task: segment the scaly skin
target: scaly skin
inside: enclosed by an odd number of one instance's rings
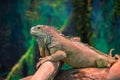
[[[44,45],[44,46],[42,45],[41,47],[46,49],[43,50],[41,55],[47,55],[42,57],[44,58],[40,58],[40,60],[38,64],[36,65],[38,66],[43,63],[49,60],[52,61],[60,61],[60,60],[68,64],[74,68],[78,68],[95,67],[106,67],[110,66],[118,60],[113,59],[111,56],[106,55],[99,51],[95,49],[91,48],[80,42],[79,41],[79,39],[75,39],[78,40],[78,41],[75,41],[74,38],[70,40],[65,37],[59,32],[55,29],[49,26],[43,25],[38,25],[31,28],[31,34],[35,37],[37,38],[39,44],[41,40]],[[50,53],[49,54],[49,55],[46,54]]]

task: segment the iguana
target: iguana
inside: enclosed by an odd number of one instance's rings
[[[37,67],[41,65],[43,63],[49,60],[52,61],[62,61],[68,64],[74,68],[79,68],[96,67],[107,67],[111,65],[117,61],[118,60],[116,60],[110,56],[103,53],[97,50],[92,47],[90,47],[86,45],[81,42],[78,41],[81,40],[76,38],[70,39],[66,38],[60,31],[58,31],[54,28],[50,26],[44,25],[36,25],[38,26],[33,26],[30,31],[33,36],[38,40],[39,45],[42,58],[40,58],[40,60],[37,65]]]

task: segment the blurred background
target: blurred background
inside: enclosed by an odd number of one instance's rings
[[[26,76],[31,75],[36,71],[35,67],[37,60],[39,56],[38,46],[35,40],[30,34],[30,28],[38,24],[42,24],[49,25],[55,27],[60,30],[67,36],[76,36],[81,37],[82,42],[87,43],[92,46],[105,53],[108,54],[110,49],[114,47],[113,55],[117,53],[118,55],[120,52],[120,1],[118,0],[3,0],[1,1],[0,2],[0,77],[6,78],[9,80],[16,80]],[[69,68],[69,66],[65,66],[61,69],[65,70]]]

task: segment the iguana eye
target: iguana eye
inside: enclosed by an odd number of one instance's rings
[[[38,26],[37,29],[40,29],[40,26]]]

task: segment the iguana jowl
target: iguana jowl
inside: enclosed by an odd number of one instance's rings
[[[94,67],[108,67],[108,65],[110,65],[116,62],[117,61],[110,56],[106,55],[101,52],[91,48],[80,42],[68,39],[62,35],[60,34],[63,34],[57,31],[57,30],[52,27],[44,25],[38,25],[31,28],[31,34],[35,37],[37,38],[39,45],[41,45],[42,49],[41,52],[43,53],[41,54],[43,57],[44,58],[40,58],[40,60],[38,64],[38,66],[43,63],[49,60],[52,61],[60,61],[60,60],[70,65],[75,68],[79,68]],[[42,55],[46,55],[47,56],[44,56]]]

